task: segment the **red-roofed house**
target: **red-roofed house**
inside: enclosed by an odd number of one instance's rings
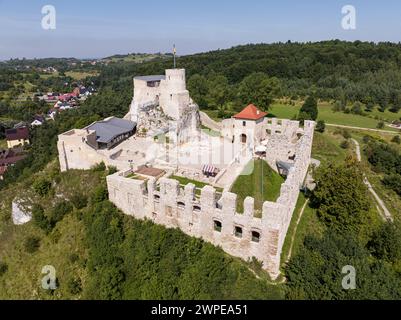
[[[29,129],[26,127],[19,127],[21,128],[17,128],[6,130],[5,134],[6,136],[7,144],[8,148],[12,148],[16,146],[29,144]]]
[[[237,114],[230,119],[224,120],[222,123],[222,135],[227,138],[233,141],[233,143],[236,142],[253,146],[258,145],[260,141],[266,138],[266,133],[265,129],[266,119],[267,113],[260,110],[254,105],[250,104]]]
[[[267,116],[267,113],[259,110],[257,107],[252,104],[250,104],[239,113],[232,117],[238,120],[248,120],[257,121]]]

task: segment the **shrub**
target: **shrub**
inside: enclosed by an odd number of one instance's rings
[[[401,196],[401,175],[395,174],[390,174],[392,175],[388,175],[383,178],[382,183],[388,188],[394,190],[397,194]]]
[[[401,144],[401,139],[399,135],[395,136],[394,137],[391,141],[392,142],[397,144]]]
[[[385,127],[385,123],[382,121],[381,121],[377,124],[377,128],[379,129],[383,129]]]
[[[25,250],[29,253],[34,253],[39,249],[40,245],[40,239],[34,236],[31,236],[27,238],[24,243]]]
[[[323,120],[319,120],[317,123],[316,127],[316,131],[321,132],[319,133],[324,133],[325,131],[326,126],[324,121]]]
[[[76,192],[71,196],[70,200],[74,207],[79,210],[87,206],[88,199],[87,198],[84,194]]]
[[[349,131],[348,130],[344,130],[343,129],[342,134],[345,139],[350,139],[352,137]]]
[[[38,195],[42,197],[46,196],[49,192],[51,188],[51,182],[43,178],[36,180],[33,184],[33,188],[34,190]]]
[[[73,253],[71,254],[70,254],[68,258],[70,259],[68,260],[72,263],[76,263],[75,262],[79,261],[79,255],[77,253]]]
[[[341,142],[340,147],[344,149],[348,149],[350,146],[349,142],[347,140],[343,140],[345,141]]]
[[[106,170],[106,166],[104,162],[103,161],[101,162],[100,163],[93,166],[92,166],[91,170],[92,168],[92,171],[98,172],[102,172]]]
[[[44,211],[43,207],[37,204],[34,204],[32,210],[32,217],[34,224],[35,225],[47,233],[51,231],[51,224],[45,214]]]
[[[4,262],[0,261],[0,277],[4,275],[8,270],[8,265]]]
[[[73,206],[67,201],[60,201],[62,202],[58,202],[54,207],[51,212],[51,221],[53,225],[62,220],[65,215],[69,213],[73,210]]]
[[[106,187],[107,186],[101,185],[97,187],[96,187],[93,192],[91,197],[92,203],[98,203],[103,201],[107,199],[108,197],[108,191]]]
[[[118,171],[117,167],[113,166],[108,166],[108,174],[111,175],[117,172]]]
[[[67,284],[68,290],[71,294],[76,295],[82,292],[82,283],[80,278],[72,278],[68,280]]]

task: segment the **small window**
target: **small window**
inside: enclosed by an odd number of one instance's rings
[[[178,202],[177,205],[178,208],[181,209],[185,209],[185,203],[182,202]]]
[[[242,228],[238,226],[235,226],[234,231],[235,236],[238,238],[242,238]]]
[[[243,125],[245,128],[246,124],[246,121],[243,121]]]
[[[222,228],[222,223],[220,221],[214,220],[214,230],[218,232],[221,232]]]
[[[160,202],[160,196],[156,194],[154,196],[154,200],[158,202],[159,200]]]
[[[259,243],[260,241],[260,233],[256,231],[252,231],[252,242]]]
[[[193,211],[196,212],[201,212],[201,207],[196,205],[194,206],[193,207]]]

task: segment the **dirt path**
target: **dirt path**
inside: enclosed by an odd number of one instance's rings
[[[368,180],[365,174],[364,175],[364,182],[365,184],[368,188],[370,193],[372,194],[376,201],[380,209],[378,210],[380,215],[381,215],[384,220],[393,221],[393,218],[391,214],[380,197],[378,195],[373,188],[373,187]],[[356,152],[358,161],[361,162],[362,160],[360,148],[360,145],[358,141],[354,139],[351,139],[355,145],[356,147]]]
[[[290,247],[287,257],[285,262],[288,263],[291,257],[294,243],[297,230],[299,224],[301,220],[306,207],[308,205],[309,201],[309,199],[307,199],[304,204],[302,208],[297,221],[292,235]]]
[[[343,125],[331,124],[326,123],[326,126],[337,127],[351,129],[369,131],[383,133],[392,134],[396,134],[394,135],[400,134],[400,132],[394,131],[384,130],[367,128],[350,126]]]

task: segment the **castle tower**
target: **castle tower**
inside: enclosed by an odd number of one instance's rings
[[[186,88],[186,84],[185,69],[167,69],[166,72],[165,80],[161,82],[160,86],[161,92],[159,99],[160,105],[163,109],[166,115],[176,120],[179,120],[187,108],[190,104],[190,99],[188,90]]]

